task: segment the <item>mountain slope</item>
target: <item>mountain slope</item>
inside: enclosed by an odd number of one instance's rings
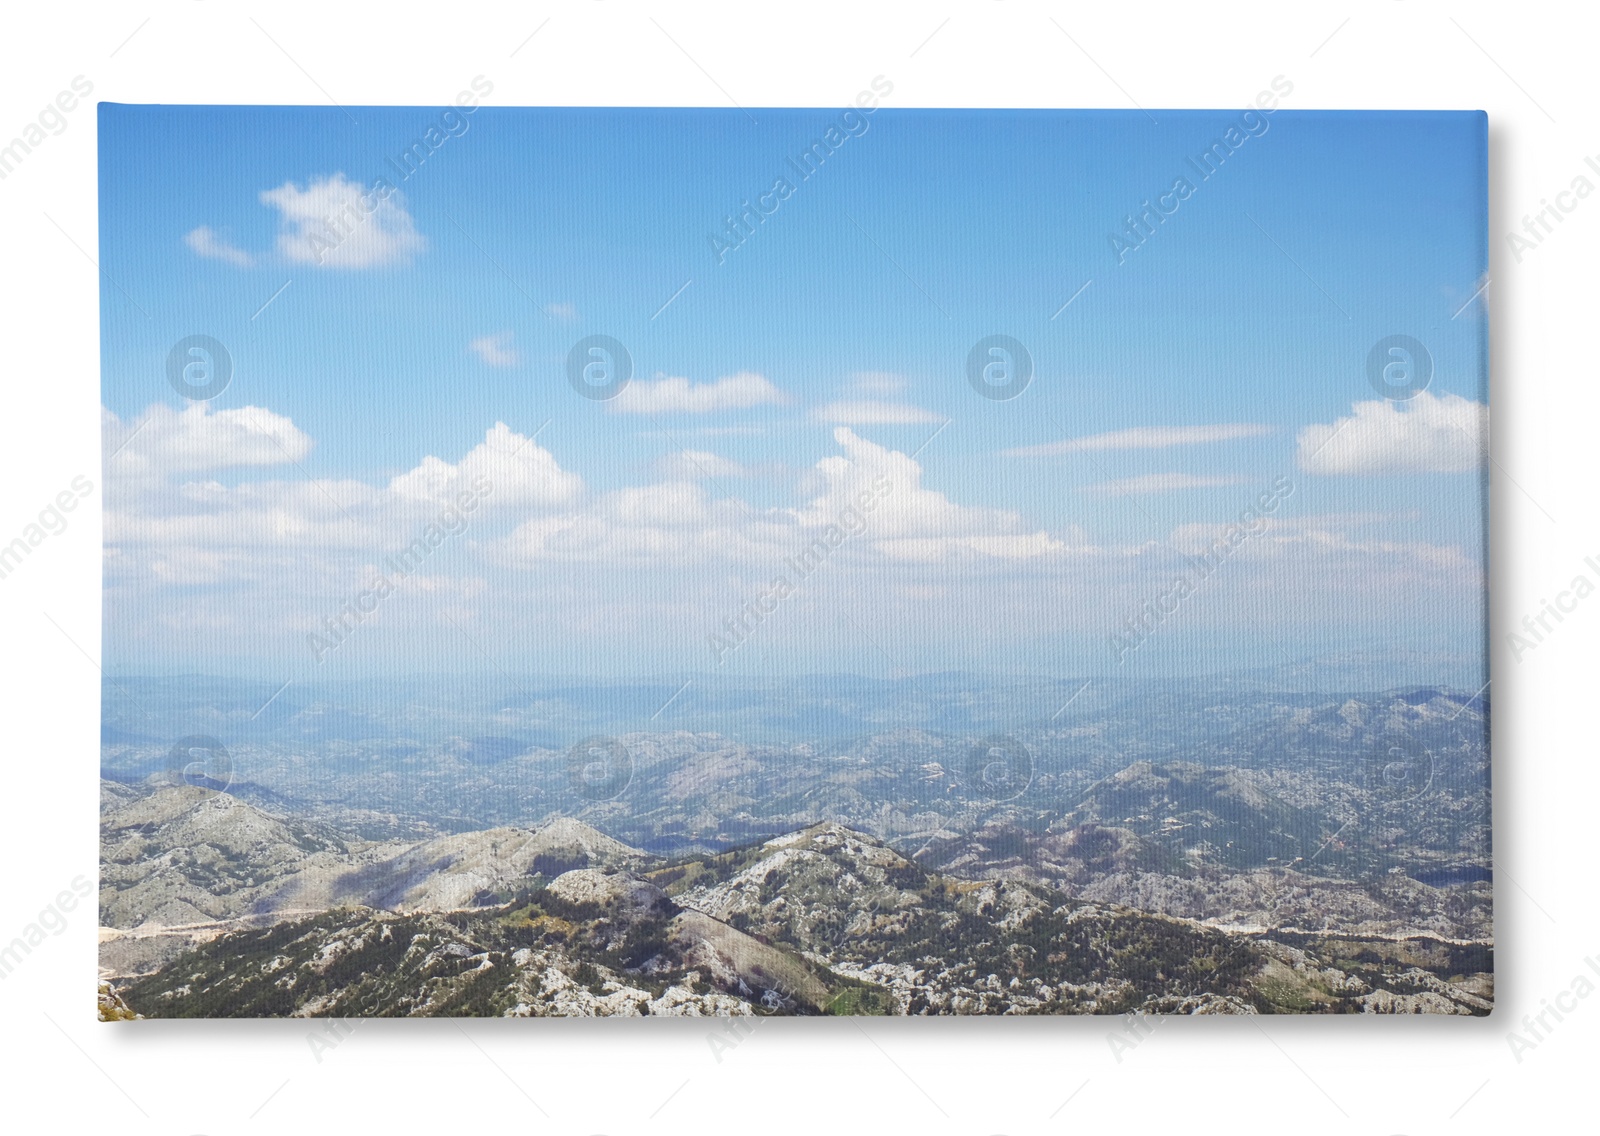
[[[683,911],[651,883],[623,873],[585,867],[562,874],[546,886],[539,880],[514,901],[494,908],[458,912],[399,914],[345,906],[308,920],[284,922],[266,929],[236,931],[195,948],[155,975],[136,979],[123,993],[144,1016],[453,1016],[730,1015],[758,1012],[824,1013],[840,993],[861,984],[820,972],[793,954],[694,911]]]
[[[190,787],[169,787],[129,800],[124,792],[108,791],[103,795],[100,918],[102,926],[126,929],[144,924],[179,925],[235,917],[247,911],[286,876],[302,870],[334,870],[352,862],[353,845],[312,825],[277,819],[232,796]]]
[[[530,876],[552,877],[572,869],[594,865],[613,867],[642,863],[645,855],[572,818],[558,818],[540,829],[500,828],[480,832],[445,835],[416,845],[395,856],[343,871],[318,864],[295,873],[255,907],[258,912],[355,905],[395,912],[446,911],[495,903],[526,885]]]
[[[1061,1013],[1487,1012],[1493,994],[1488,947],[1418,939],[1395,941],[1307,933],[1231,932],[1119,905],[1074,899],[1032,880],[960,880],[932,873],[870,836],[829,822],[729,852],[633,871],[590,865],[547,877],[526,873],[549,846],[619,854],[569,826],[548,844],[522,830],[497,830],[425,844],[379,863],[387,903],[468,898],[459,910],[395,912],[350,905],[264,928],[230,929],[122,991],[130,1010],[145,1016],[506,1015],[773,1013],[1002,1014]],[[516,894],[487,897],[485,864]]]

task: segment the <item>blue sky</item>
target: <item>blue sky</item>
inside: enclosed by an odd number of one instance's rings
[[[594,110],[101,107],[103,361],[108,463],[107,661],[127,672],[498,666],[602,675],[696,669],[1193,673],[1371,646],[1471,653],[1480,650],[1484,308],[1473,298],[1486,271],[1484,119],[1478,114],[1259,113],[1223,167],[1203,182],[1188,160],[1241,121],[1235,112],[957,112],[896,109],[892,92],[877,110]],[[307,639],[435,514],[441,484],[508,461],[479,514],[319,662]],[[761,596],[866,468],[896,481],[883,510],[816,575],[737,635],[724,622]],[[1109,645],[1120,624],[1187,571],[1183,560],[1282,476],[1293,494],[1127,658]],[[210,403],[187,403],[165,379],[168,349],[194,332],[220,339],[234,359],[231,385]],[[634,383],[612,402],[578,398],[566,379],[567,351],[594,332],[627,344]],[[1434,363],[1428,391],[1405,403],[1382,399],[1367,379],[1368,349],[1397,332],[1423,341]],[[1012,400],[979,398],[965,376],[969,348],[990,333],[1016,337],[1034,360],[1031,386]],[[400,190],[316,261],[322,215],[381,176]],[[721,263],[709,237],[782,176],[794,189]],[[1139,247],[1119,257],[1111,235],[1182,176],[1193,190]],[[788,162],[833,124],[845,139],[807,181]],[[391,161],[433,124],[444,142],[404,181]],[[508,443],[474,457],[498,422]]]

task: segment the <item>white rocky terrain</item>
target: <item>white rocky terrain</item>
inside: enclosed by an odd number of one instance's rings
[[[561,817],[536,830],[509,828],[443,836],[420,842],[374,842],[341,839],[317,828],[274,816],[236,797],[195,788],[162,788],[146,795],[116,783],[103,783],[101,904],[101,971],[110,976],[149,973],[191,945],[243,927],[258,927],[347,905],[394,912],[447,911],[498,902],[539,874],[549,877],[581,864],[638,865],[648,858],[580,821]]]
[[[1207,916],[1216,912],[1216,883],[1241,889],[1239,915],[1271,911],[1274,922],[1217,927],[1184,915],[1174,897],[1186,881],[1115,864],[1070,892],[1020,873],[965,878],[933,871],[874,837],[835,822],[820,823],[723,853],[668,860],[646,854],[567,816],[534,828],[510,826],[408,842],[349,841],[224,795],[166,789],[140,796],[116,785],[106,791],[107,862],[101,910],[124,925],[102,929],[102,976],[116,979],[127,1011],[144,1016],[579,1015],[721,1015],[744,1013],[1000,1014],[1341,1012],[1346,1013],[1486,1013],[1493,995],[1487,945],[1441,937],[1350,933],[1363,893],[1353,885],[1338,933],[1284,922],[1336,886],[1279,868],[1208,881]],[[1041,844],[1104,858],[1145,839],[1087,822]],[[1179,769],[1175,775],[1242,801],[1235,778]],[[1138,769],[1113,787],[1168,792],[1168,772]],[[1104,877],[1120,872],[1112,896],[1087,895]],[[1251,799],[1252,813],[1283,810],[1271,799]],[[1147,909],[1119,902],[1128,894],[1148,896]]]
[[[605,835],[581,821],[563,817],[535,830],[508,827],[443,836],[408,847],[398,855],[353,867],[319,863],[306,865],[278,885],[263,901],[263,908],[289,910],[319,909],[354,904],[395,912],[450,911],[497,901],[537,874],[554,875],[577,865],[636,866],[648,859],[643,853]]]
[[[179,926],[243,916],[290,875],[305,870],[345,871],[372,855],[383,855],[383,847],[339,839],[314,827],[271,816],[233,796],[189,787],[166,787],[146,795],[133,795],[125,786],[105,784],[102,816],[101,925],[125,930],[143,925]]]

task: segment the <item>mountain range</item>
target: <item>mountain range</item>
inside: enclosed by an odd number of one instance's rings
[[[652,857],[569,817],[536,830],[500,828],[397,846],[349,841],[343,846],[232,798],[168,788],[140,798],[108,786],[108,839],[122,838],[125,887],[109,886],[102,898],[102,975],[120,1005],[141,1016],[625,1015],[1050,1013],[1487,1012],[1492,994],[1490,946],[1419,935],[1393,938],[1287,930],[1225,928],[1112,903],[1073,898],[1041,882],[1017,878],[969,879],[930,870],[869,835],[827,822],[712,856]]]

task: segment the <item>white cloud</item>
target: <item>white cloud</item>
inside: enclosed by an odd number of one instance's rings
[[[1352,404],[1353,415],[1329,424],[1308,424],[1298,435],[1297,463],[1301,469],[1317,474],[1357,474],[1411,472],[1460,473],[1481,469],[1487,437],[1487,406],[1450,394],[1437,396],[1425,391],[1406,401],[1379,399]]]
[[[933,564],[954,559],[1028,560],[1064,550],[1064,541],[1043,531],[1029,529],[1014,511],[961,505],[922,484],[923,468],[905,454],[865,441],[844,426],[833,431],[842,453],[819,460],[815,468],[816,492],[801,506],[757,511],[735,498],[713,499],[702,483],[688,478],[612,491],[559,513],[525,521],[501,547],[510,560],[528,565],[539,561],[645,559],[658,566],[696,562],[748,565],[762,570],[805,548],[834,526],[854,534],[844,560],[857,561],[864,557]],[[723,462],[714,454],[695,454],[696,459]]]
[[[139,478],[231,468],[277,465],[300,461],[309,453],[313,442],[288,418],[257,407],[213,410],[208,402],[193,402],[180,412],[163,404],[152,405],[138,420],[126,424],[108,410],[102,412],[102,427],[106,455],[116,455],[109,467],[117,478]]]
[[[230,244],[209,226],[201,225],[187,233],[184,238],[185,244],[198,255],[207,258],[220,260],[244,268],[253,266],[254,258],[248,253]]]
[[[768,432],[767,427],[762,425],[745,424],[715,427],[703,427],[691,429],[686,432],[692,435],[704,437],[751,436],[762,436]],[[650,431],[652,435],[656,431]]]
[[[921,408],[907,404],[873,400],[846,400],[832,402],[813,409],[810,416],[818,421],[841,425],[877,425],[935,423],[945,421],[941,416]]]
[[[928,538],[911,537],[879,542],[875,547],[888,559],[907,562],[936,563],[973,555],[999,560],[1027,560],[1062,551],[1067,547],[1061,540],[1044,531],[1031,533]]]
[[[708,451],[689,450],[685,449],[664,455],[657,463],[657,469],[667,480],[693,480],[709,478],[740,477],[749,476],[751,471],[741,463]]]
[[[1368,570],[1375,564],[1476,575],[1480,566],[1457,545],[1444,545],[1423,541],[1373,538],[1359,539],[1321,522],[1321,518],[1262,517],[1254,536],[1238,546],[1238,557],[1251,560],[1291,558],[1336,568],[1342,565],[1349,571]],[[1202,556],[1227,544],[1230,531],[1238,528],[1234,524],[1195,523],[1177,526],[1169,535],[1168,544],[1189,556]]]
[[[1021,457],[1055,456],[1080,451],[1096,451],[1160,449],[1183,445],[1208,444],[1261,436],[1272,432],[1272,427],[1263,424],[1238,423],[1205,425],[1160,427],[1138,427],[1003,451],[1004,456]]]
[[[328,177],[314,178],[302,189],[289,180],[280,187],[262,192],[259,200],[280,210],[282,227],[277,241],[278,250],[290,261],[333,268],[358,269],[406,262],[427,244],[403,204],[400,194],[392,189],[386,197],[336,173]]]
[[[584,493],[581,478],[560,468],[551,453],[499,422],[486,432],[484,440],[453,464],[431,455],[379,487],[354,479],[314,478],[302,465],[285,480],[252,480],[226,485],[215,474],[230,468],[298,463],[311,451],[311,441],[289,419],[258,408],[212,411],[199,402],[180,413],[158,404],[130,424],[104,411],[107,464],[106,542],[109,549],[122,545],[146,548],[146,568],[158,579],[177,580],[192,557],[199,572],[224,563],[239,581],[254,579],[269,565],[252,561],[241,550],[275,547],[295,550],[310,575],[346,562],[351,552],[405,544],[418,528],[469,491],[477,500],[476,513],[558,508],[570,504]]]
[[[551,560],[573,560],[603,563],[643,559],[653,566],[708,561],[733,562],[750,559],[756,550],[745,528],[745,506],[733,500],[712,500],[701,485],[683,480],[614,490],[564,513],[534,518],[522,523],[500,547],[511,560],[525,564]]]
[[[472,488],[477,479],[484,479],[491,487],[487,497],[497,505],[559,506],[579,497],[584,487],[580,476],[562,469],[551,453],[499,422],[485,433],[485,440],[454,465],[429,455],[413,469],[390,480],[388,491],[406,500],[445,504],[461,492]]]
[[[487,478],[491,488],[435,561],[402,585],[411,595],[374,615],[350,649],[430,665],[452,648],[478,663],[445,614],[488,644],[532,644],[578,669],[581,657],[640,659],[663,643],[702,648],[706,633],[836,525],[849,533],[828,558],[827,576],[798,590],[793,613],[763,632],[784,645],[803,644],[843,608],[872,629],[904,623],[950,635],[956,657],[974,643],[1047,640],[1066,630],[1099,634],[1106,621],[1164,589],[1189,560],[1227,535],[1227,524],[1178,525],[1166,545],[1096,547],[1070,523],[1046,530],[1014,510],[961,503],[933,486],[917,459],[836,428],[837,450],[816,463],[806,489],[772,508],[729,497],[713,482],[665,467],[654,483],[597,492],[526,436],[498,423],[454,460],[429,455],[389,480],[321,479],[322,468],[348,459],[343,453],[312,462],[312,441],[286,417],[256,407],[222,412],[198,403],[180,412],[159,405],[125,422],[106,412],[106,606],[118,649],[225,654],[229,642],[294,654],[306,650],[306,636],[425,530],[458,495]],[[1196,626],[1211,618],[1298,627],[1307,594],[1325,596],[1331,616],[1375,624],[1432,603],[1446,608],[1482,594],[1476,549],[1414,540],[1405,513],[1289,516],[1281,509],[1207,583]],[[724,474],[728,458],[696,450],[691,456]],[[928,644],[914,636],[905,643],[912,658]]]
[[[654,381],[632,382],[608,405],[617,412],[643,414],[703,413],[749,408],[761,405],[781,405],[790,401],[788,396],[762,375],[751,372],[741,372],[704,384],[691,384],[687,378],[669,377]]]
[[[471,341],[468,347],[487,365],[497,367],[512,367],[520,361],[520,356],[514,345],[512,332],[506,331],[491,335],[483,336]]]
[[[877,501],[864,522],[864,536],[876,551],[894,559],[934,562],[965,554],[1001,557],[1037,556],[1064,549],[1064,543],[1042,531],[1030,531],[1015,511],[959,505],[942,493],[922,486],[923,468],[910,456],[864,440],[842,425],[834,430],[834,437],[844,454],[823,459],[815,466],[825,486],[804,508],[788,511],[803,530],[814,530],[837,523],[848,508],[861,512],[863,495],[872,495]]]
[[[1129,478],[1104,481],[1088,487],[1093,490],[1115,496],[1142,495],[1181,490],[1232,486],[1242,484],[1245,479],[1235,476],[1216,476],[1198,475],[1176,472],[1141,475]]]
[[[310,576],[353,551],[365,551],[398,538],[400,531],[384,523],[381,495],[369,485],[355,480],[312,480],[303,478],[225,485],[217,480],[149,484],[119,480],[109,481],[103,532],[107,548],[142,548],[152,564],[162,562],[181,567],[190,560],[231,564],[236,584],[257,579],[265,565],[252,561],[253,550],[270,547],[292,551],[298,559],[294,570]]]
[[[560,302],[546,305],[544,310],[552,316],[564,322],[570,323],[576,321],[578,317],[578,310],[574,304],[567,302]]]

